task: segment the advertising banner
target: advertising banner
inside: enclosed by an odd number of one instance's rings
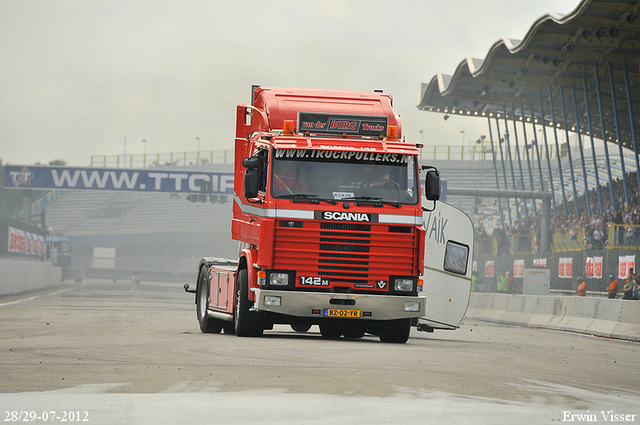
[[[487,260],[489,261],[485,261],[485,277],[489,278],[494,277],[495,271],[495,262],[492,260]]]
[[[565,278],[571,279],[572,277],[572,263],[573,257],[568,257],[570,258],[559,258],[558,278],[564,279]]]
[[[513,274],[514,278],[523,278],[524,276],[524,259],[520,259],[518,260],[514,260],[513,270]]]
[[[585,274],[587,278],[594,279],[602,279],[602,273],[603,257],[587,257],[585,260]]]
[[[43,258],[45,254],[45,239],[43,236],[12,227],[8,225],[8,252],[11,254],[23,254],[30,257]]]
[[[619,271],[618,272],[618,279],[627,279],[629,276],[629,269],[633,269],[637,273],[635,269],[635,255],[630,255],[626,256],[619,256],[618,261],[619,265],[618,266]]]
[[[192,194],[196,193],[233,194],[233,173],[218,173],[195,171],[168,170],[163,168],[137,169],[84,168],[39,166],[20,166],[6,165],[5,170],[5,188],[50,190],[54,189],[77,190],[141,191],[146,192],[167,192]]]
[[[538,258],[533,260],[533,266],[536,267],[547,267],[547,258]]]
[[[32,260],[44,260],[46,256],[46,244],[45,237],[48,231],[22,222],[0,213],[0,258],[22,258]]]

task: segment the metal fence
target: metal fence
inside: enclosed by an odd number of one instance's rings
[[[420,149],[420,155],[421,159],[430,160],[493,160],[493,153],[490,141],[482,141],[479,143],[475,142],[465,145],[427,145]],[[527,146],[523,146],[519,149],[515,146],[510,146],[510,153],[512,158],[516,158],[519,155],[524,158],[527,153],[527,148],[531,148],[531,145]],[[555,146],[549,145],[549,158],[556,158],[557,151]],[[540,159],[546,159],[546,152],[544,148],[539,151]],[[566,143],[561,146],[561,157],[566,156]],[[508,157],[507,146],[502,146],[503,153],[504,157]],[[494,149],[499,160],[500,154],[497,146],[494,143]]]
[[[234,159],[234,150],[217,150],[215,151],[177,152],[169,153],[161,153],[130,155],[97,155],[91,156],[91,162],[90,166],[94,167],[117,168],[140,168],[164,166],[182,166],[212,164],[232,164]]]
[[[212,151],[202,151],[124,155],[97,155],[91,156],[91,167],[125,168],[140,168],[172,165],[177,166],[212,164],[233,164],[234,156],[233,150],[214,150]],[[483,142],[464,145],[427,145],[420,149],[420,158],[427,160],[493,160],[490,141]],[[549,158],[556,158],[556,147],[549,145]],[[525,156],[527,147],[522,146],[519,151],[519,155]],[[516,157],[517,148],[511,145],[511,156]],[[541,149],[541,159],[546,159],[546,153]],[[566,149],[561,155],[566,155]]]

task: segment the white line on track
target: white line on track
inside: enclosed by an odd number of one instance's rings
[[[38,298],[51,296],[56,295],[74,288],[66,288],[53,293],[40,295],[35,296],[27,298],[15,300],[10,302],[0,304],[0,307],[16,304],[27,301],[30,301]]]

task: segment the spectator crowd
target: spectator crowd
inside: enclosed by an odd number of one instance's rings
[[[597,188],[589,189],[588,196],[590,214],[587,210],[587,199],[583,193],[577,198],[579,215],[575,213],[574,197],[568,196],[566,207],[567,215],[565,215],[565,208],[562,203],[557,205],[557,215],[551,213],[548,240],[552,243],[554,234],[569,235],[570,239],[586,250],[602,250],[608,245],[619,245],[640,246],[640,201],[637,172],[627,174],[627,189],[629,204],[625,200],[623,180],[619,178],[613,181],[613,198],[616,204],[614,209],[611,203],[611,194],[608,186],[600,185],[603,213],[600,215]],[[496,247],[497,255],[510,253],[512,238],[516,237],[536,244],[530,249],[540,253],[542,211],[540,207],[533,209],[531,201],[519,200],[521,206],[520,217],[512,219],[512,226],[507,218],[489,234],[482,222],[476,224],[476,239],[482,247],[490,244]],[[613,235],[615,240],[609,240],[610,235],[609,227],[618,225]],[[528,215],[523,211],[522,202],[529,202]]]

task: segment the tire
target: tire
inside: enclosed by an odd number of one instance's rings
[[[411,319],[398,319],[396,320],[384,321],[381,331],[379,335],[380,341],[387,343],[406,343],[409,337],[411,326]]]
[[[230,335],[235,335],[235,326],[233,321],[224,321],[222,326],[223,326],[224,333]]]
[[[197,317],[200,327],[201,333],[220,333],[222,329],[223,324],[220,320],[208,317],[207,313],[210,300],[209,297],[210,286],[208,269],[206,266],[201,268],[198,279],[196,302]]]
[[[304,333],[308,332],[311,327],[311,325],[309,324],[290,324],[291,327],[295,332]]]
[[[341,337],[343,329],[342,323],[328,319],[328,320],[324,322],[319,324],[320,332],[323,338],[328,339],[337,339]]]
[[[264,315],[259,312],[250,311],[252,301],[249,300],[248,273],[246,269],[242,269],[237,273],[234,319],[234,324],[235,334],[242,337],[255,337],[262,336],[264,328]]]

